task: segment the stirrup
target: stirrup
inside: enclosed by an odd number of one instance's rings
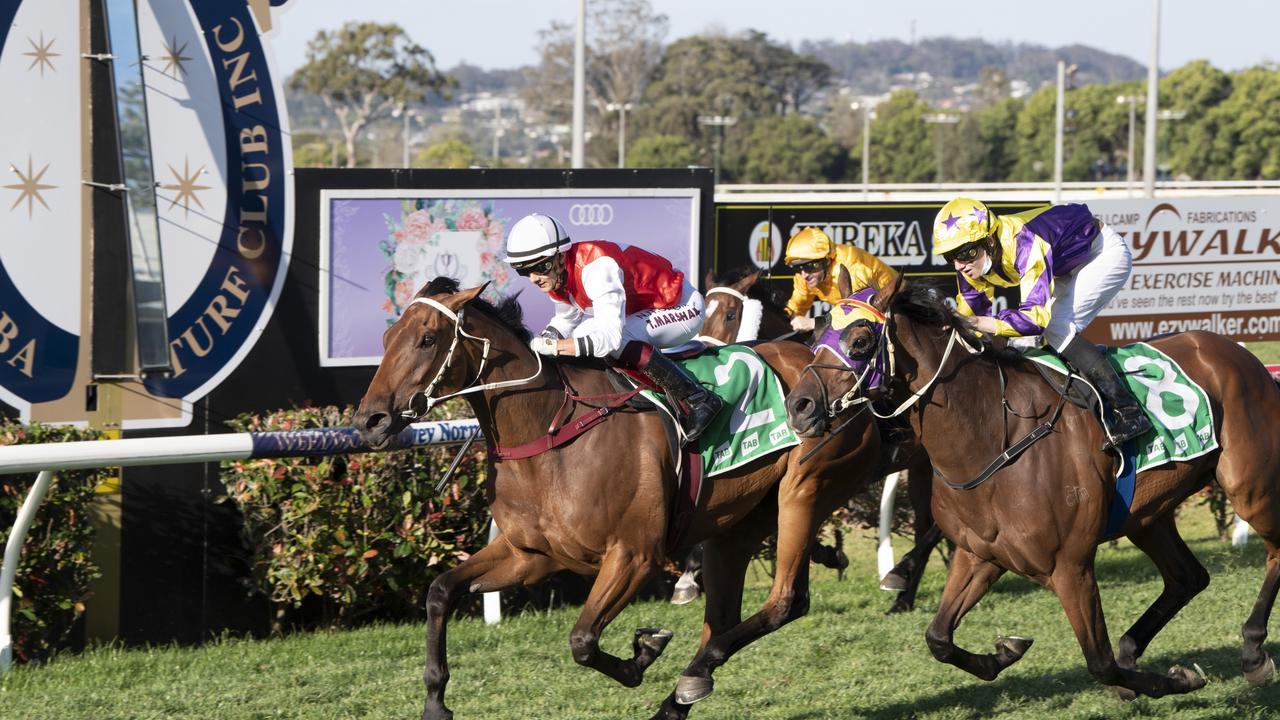
[[[1117,448],[1127,442],[1140,436],[1153,429],[1153,425],[1147,416],[1139,410],[1138,412],[1127,416],[1116,410],[1107,414],[1111,417],[1106,424],[1106,429],[1110,438],[1104,447],[1104,451]]]

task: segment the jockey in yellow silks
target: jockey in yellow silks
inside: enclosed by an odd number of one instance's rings
[[[893,285],[897,274],[886,264],[866,251],[851,245],[836,245],[826,233],[816,227],[806,227],[795,234],[788,242],[784,262],[794,270],[792,294],[785,307],[787,314],[792,317],[792,328],[799,332],[813,329],[815,319],[804,316],[818,298],[831,304],[843,298],[839,281],[842,274],[849,280],[849,293],[866,288],[879,289]]]
[[[957,198],[942,206],[933,227],[933,254],[943,256],[957,271],[959,313],[979,332],[1007,337],[1040,336],[1096,385],[1107,406],[1104,418],[1113,444],[1118,444],[1148,431],[1152,426],[1134,397],[1098,349],[1081,333],[1128,280],[1132,265],[1131,252],[1121,236],[1094,218],[1085,204],[1065,204],[998,216],[977,199]],[[995,287],[1019,287],[1021,298],[1018,306],[993,313]]]

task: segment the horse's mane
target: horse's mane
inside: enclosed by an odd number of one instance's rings
[[[503,299],[497,306],[478,296],[468,304],[468,308],[477,309],[510,329],[526,345],[532,338],[532,334],[525,326],[523,320],[523,310],[518,301],[519,293]],[[461,288],[458,280],[445,276],[439,276],[432,280],[418,293],[416,297],[428,297],[441,294],[454,294]]]
[[[785,300],[780,300],[773,286],[765,282],[757,281],[746,292],[746,297],[760,301],[763,305],[780,313],[785,312]],[[715,286],[729,286],[758,271],[757,267],[753,265],[743,265],[728,270],[722,275],[713,275]]]
[[[904,287],[894,294],[890,302],[890,306],[893,312],[907,317],[916,322],[929,326],[960,330],[968,337],[973,337],[968,328],[968,324],[947,305],[941,294],[934,288],[921,284],[912,284]],[[980,340],[982,348],[982,357],[997,361],[1019,360],[1023,358],[1023,354],[1014,348],[998,347],[992,344],[991,338],[983,335]]]

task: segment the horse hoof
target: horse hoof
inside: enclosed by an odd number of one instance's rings
[[[683,605],[691,603],[698,598],[700,593],[697,585],[693,584],[685,586],[677,584],[673,592],[670,602],[675,605]]]
[[[1167,676],[1186,686],[1185,692],[1189,692],[1202,688],[1207,684],[1207,680],[1202,671],[1197,665],[1194,670],[1176,665],[1169,669]]]
[[[907,580],[903,576],[891,571],[881,580],[880,587],[881,590],[892,592],[900,592],[907,589]]]
[[[639,628],[635,632],[633,648],[638,656],[643,648],[652,651],[655,657],[661,654],[673,636],[672,631],[664,629],[651,627],[649,628]]]
[[[675,698],[678,703],[685,705],[690,705],[710,695],[713,689],[713,680],[709,677],[698,677],[683,675],[678,678],[675,693]]]
[[[1032,638],[1025,638],[1014,636],[999,636],[995,642],[995,646],[997,655],[1009,658],[1008,662],[1012,662],[1021,658],[1032,645],[1034,641]]]
[[[1251,687],[1259,687],[1269,684],[1274,680],[1276,672],[1275,662],[1269,655],[1264,663],[1254,670],[1244,672],[1244,676],[1246,680]]]

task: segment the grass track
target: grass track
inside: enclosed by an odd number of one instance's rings
[[[1092,680],[1055,596],[1017,577],[1004,577],[964,621],[957,642],[974,651],[987,652],[997,634],[1017,634],[1037,638],[1026,657],[990,684],[932,660],[922,640],[945,575],[936,557],[922,587],[920,609],[907,615],[883,616],[891,596],[874,588],[874,543],[863,536],[847,540],[853,563],[846,581],[837,583],[833,572],[815,567],[811,614],[741,652],[717,673],[716,693],[693,708],[692,719],[780,718],[814,720],[821,718],[1141,718],[1154,717],[1246,719],[1280,717],[1280,685],[1250,690],[1239,675],[1239,631],[1261,582],[1263,549],[1255,536],[1243,552],[1215,539],[1207,512],[1188,503],[1181,524],[1191,546],[1213,576],[1213,583],[1154,642],[1142,664],[1160,671],[1175,663],[1199,662],[1211,679],[1207,688],[1188,696],[1120,703]],[[421,710],[422,627],[377,626],[352,632],[310,634],[269,641],[225,640],[198,648],[97,649],[37,668],[20,667],[0,681],[0,717],[36,720],[76,718],[210,718],[223,719],[415,718]],[[573,609],[521,615],[492,627],[472,619],[456,620],[450,630],[451,675],[448,699],[459,720],[511,718],[647,718],[669,691],[694,650],[700,629],[701,602],[681,608],[651,601],[628,607],[605,635],[605,648],[628,656],[632,628],[660,624],[677,635],[639,688],[629,690],[571,662],[567,638],[577,612]],[[1100,550],[1099,573],[1113,642],[1159,592],[1160,578],[1147,559],[1125,541]],[[769,578],[753,570],[745,607],[753,611],[764,598]]]

